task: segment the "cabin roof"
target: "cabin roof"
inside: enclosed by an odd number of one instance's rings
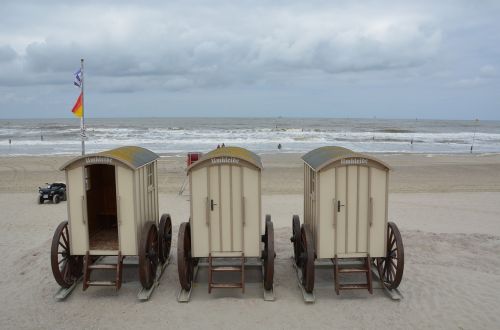
[[[194,163],[188,168],[188,172],[202,163],[210,159],[224,157],[241,159],[251,164],[260,169],[264,168],[263,167],[260,157],[256,154],[246,149],[239,147],[226,146],[215,149],[203,155],[199,160]]]
[[[321,170],[330,164],[339,160],[349,158],[361,158],[370,160],[379,164],[389,170],[390,168],[387,164],[379,160],[374,157],[352,151],[352,150],[346,148],[335,146],[325,146],[313,150],[305,154],[302,158],[308,165],[316,171],[320,171]]]
[[[157,154],[147,149],[141,147],[133,146],[125,146],[105,151],[86,155],[77,157],[69,161],[62,166],[59,170],[65,170],[69,166],[83,159],[95,157],[105,157],[113,159],[118,161],[122,163],[130,168],[134,170],[139,168],[145,165],[150,163],[159,158]]]

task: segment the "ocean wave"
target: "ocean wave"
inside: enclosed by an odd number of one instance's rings
[[[102,150],[125,145],[141,145],[161,153],[180,153],[195,150],[207,151],[222,143],[243,146],[258,152],[275,152],[278,144],[282,144],[282,152],[305,152],[323,145],[338,145],[365,152],[468,152],[473,142],[477,152],[500,152],[500,123],[495,122],[479,124],[435,121],[406,121],[307,119],[203,119],[199,118],[161,119],[136,119],[90,120],[87,129],[87,148],[92,151]],[[80,145],[80,129],[74,120],[64,120],[59,124],[52,121],[40,123],[35,120],[19,121],[14,122],[0,121],[0,154],[41,154],[78,153]]]

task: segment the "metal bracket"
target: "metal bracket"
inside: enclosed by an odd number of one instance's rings
[[[146,301],[150,298],[154,291],[159,285],[160,278],[161,278],[167,265],[169,264],[170,260],[170,255],[163,264],[160,264],[160,268],[158,272],[157,270],[156,277],[152,286],[148,289],[142,288],[138,294],[137,297],[140,301]]]
[[[304,302],[307,303],[314,303],[315,300],[314,289],[312,293],[308,293],[305,289],[302,284],[302,273],[301,269],[297,266],[293,257],[291,258],[292,264],[296,272],[298,285],[301,290],[303,297]]]
[[[83,278],[83,276],[82,276],[77,280],[68,288],[59,288],[59,289],[54,296],[55,299],[59,301],[63,301],[64,300],[71,294],[78,284]]]
[[[261,268],[262,272],[262,276],[263,282],[262,280],[263,292],[263,297],[264,301],[275,301],[274,287],[274,283],[271,290],[266,290],[264,286],[264,281],[265,275],[264,271],[264,267],[263,263]]]
[[[382,282],[379,276],[378,271],[375,266],[372,266],[371,269],[372,273],[376,279],[378,281],[374,281],[374,283],[378,283],[379,285],[378,286],[374,286],[374,288],[382,288],[388,297],[392,299],[393,300],[398,301],[403,299],[403,295],[401,293],[397,288],[392,290],[390,290],[382,284]]]
[[[86,224],[86,217],[85,200],[85,196],[81,196],[81,202],[82,214],[82,218],[83,224]]]
[[[197,264],[194,268],[193,273],[193,278],[190,289],[188,291],[181,288],[177,296],[177,301],[180,303],[186,303],[190,301],[191,294],[196,280],[199,268],[199,267]]]

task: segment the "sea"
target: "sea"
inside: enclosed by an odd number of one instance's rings
[[[467,121],[449,120],[391,119],[287,118],[271,118],[92,118],[86,119],[86,132],[85,143],[87,152],[91,153],[117,147],[130,145],[141,146],[160,154],[184,155],[188,152],[206,152],[222,144],[245,147],[259,154],[280,153],[303,153],[321,146],[332,145],[345,147],[359,152],[382,153],[397,153],[456,154],[472,152],[480,154],[500,152],[500,121],[471,120]],[[0,155],[15,156],[38,155],[77,155],[81,153],[80,123],[78,119],[68,118],[64,119],[0,119]]]

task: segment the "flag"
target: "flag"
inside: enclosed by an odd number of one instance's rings
[[[77,117],[81,118],[83,115],[83,109],[82,98],[82,94],[81,92],[72,110],[72,113]]]
[[[80,67],[74,74],[74,85],[81,88],[82,82],[82,72]]]

